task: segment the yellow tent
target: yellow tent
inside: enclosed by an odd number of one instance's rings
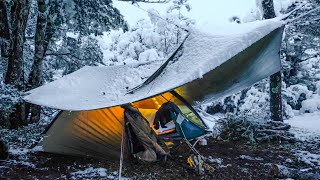
[[[104,108],[95,110],[77,111],[61,111],[56,117],[47,131],[43,139],[40,144],[45,152],[74,155],[95,157],[107,159],[114,158],[119,158],[121,145],[122,135],[124,132],[124,111],[119,105],[114,107]],[[179,96],[174,92],[168,92],[163,94],[133,103],[133,107],[137,108],[141,113],[149,122],[151,127],[155,114],[161,105],[169,101],[174,102],[180,108],[182,112],[189,120],[205,129],[206,127],[199,116],[194,110],[194,109],[187,104],[185,104],[179,99],[183,98]],[[126,143],[124,147],[126,148]]]

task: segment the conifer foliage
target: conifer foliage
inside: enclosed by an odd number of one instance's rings
[[[8,99],[8,94],[18,94],[39,86],[50,79],[53,75],[46,70],[55,68],[62,65],[57,61],[64,61],[66,66],[65,73],[69,73],[87,64],[101,61],[101,51],[96,45],[96,41],[91,41],[89,36],[102,34],[102,32],[117,28],[127,29],[127,25],[119,11],[113,7],[111,0],[34,0],[0,0],[0,25],[1,29],[0,36],[1,54],[0,83],[1,89],[5,89],[4,94],[1,93],[0,104],[4,103],[3,99]],[[16,128],[27,123],[39,121],[40,115],[40,107],[20,102],[14,103],[5,109],[0,106],[0,122],[7,125],[12,128]],[[84,55],[78,52],[84,50],[91,51]],[[77,35],[71,37],[70,34]]]

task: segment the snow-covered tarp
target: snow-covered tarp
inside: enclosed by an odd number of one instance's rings
[[[239,25],[238,24],[228,28],[224,34],[221,28],[218,34],[215,30],[203,30],[191,29],[189,35],[175,55],[162,72],[150,83],[144,85],[133,93],[127,93],[129,89],[133,88],[142,83],[156,71],[165,61],[156,61],[141,65],[129,65],[105,67],[85,67],[77,71],[45,85],[27,92],[25,100],[32,103],[45,106],[66,110],[88,110],[109,107],[137,101],[163,93],[181,87],[189,87],[184,86],[201,79],[211,72],[223,66],[229,60],[241,53],[274,31],[283,27],[284,22],[277,19],[272,19]],[[254,50],[261,55],[250,56],[250,58],[261,57],[259,62],[266,61],[276,58],[270,67],[264,67],[252,66],[247,70],[250,72],[259,72],[248,75],[258,76],[258,78],[254,78],[249,82],[245,82],[247,78],[242,74],[236,75],[242,78],[236,80],[244,81],[244,83],[238,82],[234,84],[226,84],[223,86],[232,86],[231,91],[229,87],[228,94],[239,91],[255,82],[272,74],[280,69],[280,59],[274,55],[279,55],[277,49],[268,49],[266,46],[267,51]],[[280,48],[281,35],[280,40],[274,42],[279,43],[274,48]],[[191,100],[203,100],[203,97],[199,98],[191,98]],[[261,69],[267,69],[267,72],[260,73]],[[215,94],[226,95],[226,93],[221,94],[221,90]],[[187,99],[188,94],[180,94]],[[201,93],[201,89],[197,89],[198,93]],[[231,75],[233,72],[226,72]],[[212,99],[212,94],[209,99]]]

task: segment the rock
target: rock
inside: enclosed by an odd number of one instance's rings
[[[7,145],[4,141],[0,140],[0,160],[4,160],[8,158],[8,146]]]

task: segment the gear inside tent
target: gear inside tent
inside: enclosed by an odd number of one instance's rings
[[[55,119],[47,130],[46,134],[40,144],[45,152],[96,157],[106,159],[119,157],[122,151],[128,152],[128,156],[133,153],[134,137],[140,136],[134,131],[130,135],[126,130],[126,124],[135,125],[133,121],[126,121],[124,109],[120,105],[131,104],[148,123],[150,131],[155,132],[157,139],[176,138],[195,139],[200,137],[208,132],[207,126],[194,108],[197,104],[211,101],[238,92],[262,79],[280,71],[280,59],[279,54],[284,22],[278,19],[272,19],[249,23],[234,25],[232,33],[212,33],[209,29],[201,30],[195,28],[191,29],[181,44],[166,61],[157,61],[140,64],[135,64],[119,66],[99,67],[85,67],[62,78],[27,92],[24,99],[28,102],[39,105],[55,108],[62,110]],[[158,120],[157,113],[168,107],[170,103],[174,103],[168,116],[169,121]],[[157,144],[156,139],[152,143]]]

